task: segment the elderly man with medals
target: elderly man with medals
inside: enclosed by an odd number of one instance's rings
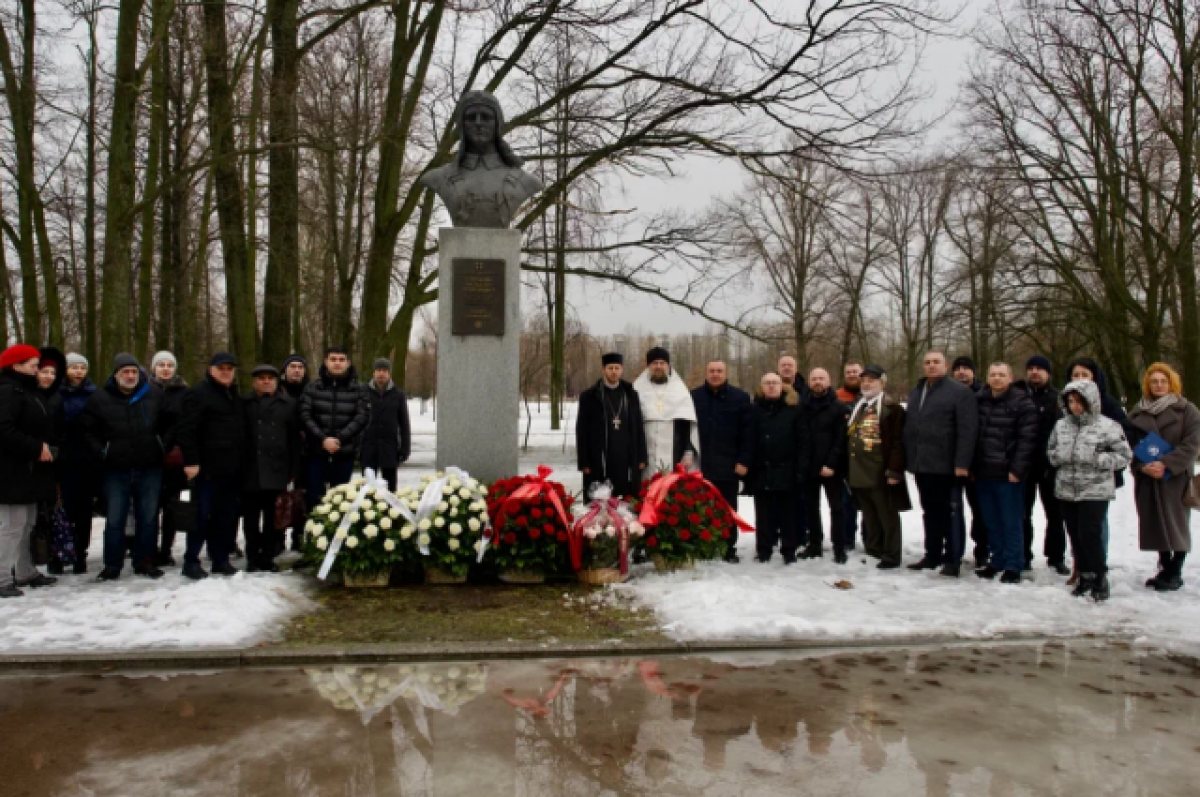
[[[623,379],[623,356],[614,352],[602,357],[603,376],[597,384],[580,395],[576,427],[578,466],[583,475],[584,495],[590,497],[592,487],[599,483],[610,482],[615,498],[636,496],[642,472],[647,464],[646,442],[639,398],[632,385]]]
[[[884,393],[887,381],[886,373],[878,365],[869,365],[862,371],[860,398],[853,407],[847,428],[849,460],[847,482],[862,511],[867,555],[879,560],[877,569],[897,569],[901,565],[902,539],[900,512],[912,509],[905,478],[905,450],[902,442],[906,416],[904,407],[888,400]]]
[[[700,453],[696,410],[690,392],[681,378],[671,369],[669,353],[664,348],[656,347],[649,351],[646,358],[647,368],[633,384],[641,403],[641,413],[644,419],[647,454],[646,468],[642,478],[649,479],[656,473],[670,470],[685,460],[694,461]]]

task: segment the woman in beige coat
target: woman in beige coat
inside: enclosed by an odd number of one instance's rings
[[[1200,452],[1200,410],[1181,396],[1181,378],[1169,365],[1157,362],[1148,368],[1143,377],[1143,397],[1128,419],[1139,434],[1139,440],[1153,431],[1174,448],[1157,462],[1145,463],[1135,458],[1133,465],[1141,550],[1159,552],[1159,573],[1146,582],[1146,586],[1161,592],[1179,590],[1183,584],[1181,573],[1184,561],[1191,548],[1191,512],[1183,501],[1191,488],[1194,465]]]

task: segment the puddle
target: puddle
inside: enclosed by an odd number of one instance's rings
[[[158,675],[97,675],[0,678],[0,770],[5,797],[57,795],[395,796],[434,795],[866,795],[1195,795],[1200,762],[1200,671],[1120,646],[1050,644],[778,655],[399,665]]]

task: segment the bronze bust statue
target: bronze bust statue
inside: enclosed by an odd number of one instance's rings
[[[542,182],[522,169],[524,161],[515,154],[503,138],[504,117],[498,101],[489,92],[471,91],[463,95],[454,111],[461,138],[459,150],[453,162],[423,174],[419,182],[434,191],[446,206],[455,227],[509,228],[518,208],[528,199],[543,190]]]

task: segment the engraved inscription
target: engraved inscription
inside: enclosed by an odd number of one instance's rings
[[[453,273],[452,320],[452,335],[462,335],[503,336],[505,332],[505,262],[500,260],[454,259],[452,263]]]

